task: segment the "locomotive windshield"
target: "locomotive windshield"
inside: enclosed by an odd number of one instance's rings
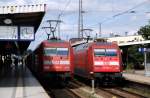
[[[99,57],[102,56],[117,56],[117,50],[115,49],[94,49],[94,55]]]
[[[57,55],[68,55],[68,48],[57,48]]]
[[[68,55],[68,48],[44,48],[44,54],[47,56],[62,55]]]
[[[94,49],[94,55],[97,56],[105,56],[105,49]]]
[[[117,50],[115,49],[106,49],[106,56],[117,56]]]
[[[47,56],[51,56],[56,55],[57,51],[57,48],[44,48],[44,54]]]

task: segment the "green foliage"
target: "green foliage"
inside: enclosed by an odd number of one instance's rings
[[[128,51],[129,55],[139,62],[143,62],[144,60],[144,55],[138,51],[139,46],[132,46],[128,48]],[[129,58],[129,63],[130,61],[131,60],[132,63],[132,59],[130,59]]]
[[[128,63],[128,65],[125,70],[129,70],[133,69],[133,65],[134,66],[132,63]]]
[[[126,69],[133,69],[137,68],[135,69],[142,68],[142,64],[144,61],[144,56],[142,52],[141,54],[138,50],[139,46],[132,46],[128,48],[128,68]]]
[[[140,29],[138,32],[138,34],[142,35],[144,39],[149,40],[150,40],[150,22],[149,24],[142,27]]]

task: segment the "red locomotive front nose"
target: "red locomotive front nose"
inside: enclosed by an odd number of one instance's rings
[[[94,61],[93,63],[94,67],[94,71],[97,72],[120,72],[120,65],[119,61],[120,63],[119,58],[117,51],[117,49],[109,49],[105,48],[107,49],[94,49]]]
[[[59,48],[58,47],[56,48],[52,47],[54,48],[45,48],[44,50],[45,54],[43,63],[45,67],[44,68],[45,70],[50,72],[53,71],[54,73],[54,71],[58,72],[56,71],[61,72],[70,71],[71,67],[70,69],[70,64],[69,49],[67,47],[63,47]]]

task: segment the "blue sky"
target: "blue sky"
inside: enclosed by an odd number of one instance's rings
[[[99,23],[106,19],[106,21],[102,23],[102,36],[108,37],[110,33],[124,35],[124,32],[129,32],[130,36],[131,35],[137,32],[141,26],[148,24],[148,20],[150,19],[150,0],[83,0],[83,10],[86,12],[83,14],[84,18],[84,28],[91,28],[93,29],[92,36],[95,36],[99,31]],[[32,4],[39,4],[43,3],[47,4],[47,10],[43,20],[37,32],[36,39],[30,46],[30,48],[35,48],[38,43],[39,43],[44,39],[46,39],[46,33],[40,28],[47,25],[45,21],[48,19],[57,19],[58,15],[63,11],[63,15],[62,15],[61,19],[63,22],[61,25],[61,38],[64,39],[68,39],[73,37],[77,37],[78,7],[78,0],[0,0],[0,5],[13,5]],[[115,17],[112,17],[127,10],[131,11],[135,11],[135,13],[125,13],[119,16]],[[69,1],[69,4],[66,8],[66,5]],[[134,9],[130,10],[131,8],[135,7]]]

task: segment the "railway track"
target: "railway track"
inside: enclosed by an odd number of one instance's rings
[[[142,95],[148,97],[146,98],[150,98],[150,85],[149,84],[136,82],[127,80],[127,82],[126,80],[127,84],[125,88],[124,89],[135,93],[142,94]]]
[[[95,88],[95,94],[91,93],[92,90],[89,84],[85,84],[85,83],[78,81],[74,80],[70,82],[69,85],[65,86],[62,86],[54,83],[54,84],[48,81],[42,82],[43,86],[51,97],[52,98],[148,98],[150,97],[145,97],[145,95],[140,94],[136,92],[137,93],[130,91],[129,91],[125,89],[124,88],[124,87],[99,87]],[[125,85],[126,89],[127,87]],[[135,82],[134,85],[135,86]],[[137,88],[133,88],[135,89]]]
[[[62,88],[60,89],[56,88],[58,89],[51,89],[49,93],[49,94],[51,97],[52,98],[83,98],[80,96],[72,90],[71,90],[67,88],[63,88],[62,90]]]
[[[101,97],[104,98],[148,98],[144,96],[139,94],[135,93],[125,90],[121,87],[115,87],[111,88],[113,87],[110,88],[106,87],[108,88],[104,87],[97,87],[99,88],[95,88],[95,91],[96,95],[100,96],[98,97],[97,98]],[[86,89],[91,90],[91,87],[90,86],[77,81],[73,81],[73,83],[72,84],[77,86],[80,87],[84,87]]]
[[[80,94],[76,92],[76,89],[72,87],[67,85],[67,86],[62,83],[58,82],[55,82],[55,83],[52,81],[46,79],[44,80],[45,79],[40,79],[40,82],[51,98],[86,98],[80,95]],[[42,81],[43,80],[45,81]]]
[[[120,98],[147,98],[143,96],[138,94],[127,91],[120,88],[98,88],[100,89],[95,89],[99,92],[102,90],[107,92],[108,93],[113,95],[113,97]]]

